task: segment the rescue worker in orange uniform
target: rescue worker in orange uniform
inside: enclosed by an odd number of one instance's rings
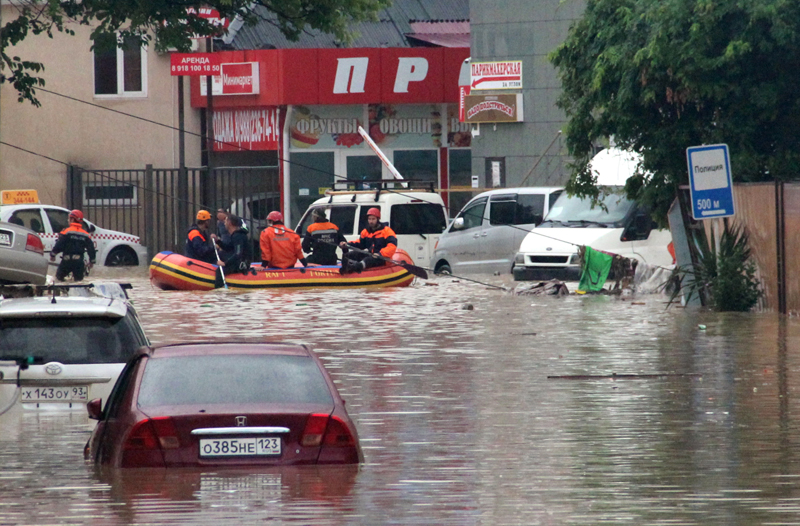
[[[57,253],[63,253],[62,259],[56,272],[56,280],[63,281],[71,273],[75,282],[83,279],[85,272],[95,264],[96,252],[91,236],[83,227],[83,213],[79,210],[72,210],[68,216],[69,226],[60,232],[56,242],[50,254],[50,260],[54,261]],[[84,254],[88,254],[90,260],[87,266],[84,260]]]
[[[338,260],[336,249],[340,242],[346,242],[345,238],[340,232],[337,226],[328,220],[322,208],[315,208],[311,211],[314,222],[307,227],[307,231],[302,243],[302,248],[304,252],[311,252],[311,255],[306,258],[309,263],[313,263],[321,265],[336,265]]]
[[[360,272],[365,269],[384,265],[388,262],[383,258],[391,259],[397,249],[397,238],[395,232],[386,224],[380,222],[380,208],[374,207],[367,211],[367,227],[363,229],[357,242],[347,243],[340,243],[341,248],[347,253],[343,254],[342,273],[355,271]],[[368,253],[346,252],[349,246],[360,249]]]
[[[184,254],[186,257],[214,264],[217,260],[212,243],[216,236],[209,233],[209,226],[211,219],[211,213],[205,210],[199,210],[196,216],[196,223],[191,226],[188,231]]]
[[[292,230],[285,227],[283,223],[283,215],[278,211],[271,211],[267,217],[268,227],[263,230],[260,236],[260,245],[263,268],[271,267],[284,269],[294,267],[298,259],[306,267],[308,263],[302,251],[300,237]]]

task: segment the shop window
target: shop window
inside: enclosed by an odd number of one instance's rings
[[[113,40],[99,40],[95,43],[94,56],[94,94],[101,96],[146,96],[146,50],[138,39],[134,37],[125,37],[122,46],[118,46]]]
[[[373,155],[361,156],[362,155],[354,156],[351,155],[346,158],[347,179],[358,181],[377,181],[382,179],[382,165],[381,161],[378,157]]]
[[[465,149],[450,149],[448,161],[449,167],[449,186],[452,190],[449,194],[449,208],[451,217],[455,215],[476,193],[468,190],[471,186],[472,174],[472,167],[471,150]],[[453,191],[453,189],[459,189],[467,191]]]
[[[84,204],[89,205],[137,205],[137,187],[131,184],[110,184],[92,185],[88,184],[83,187],[84,195]]]
[[[393,164],[404,178],[413,180],[434,182],[438,187],[438,169],[439,167],[438,150],[395,150]]]
[[[306,209],[315,201],[324,196],[324,191],[333,185],[334,177],[334,152],[299,152],[291,154],[290,163],[290,207],[286,223],[291,225],[290,221],[299,221]]]

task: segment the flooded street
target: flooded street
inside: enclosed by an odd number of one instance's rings
[[[770,314],[727,314],[667,309],[664,295],[565,297],[516,296],[451,278],[439,278],[404,289],[256,292],[168,292],[152,289],[144,273],[100,271],[98,276],[134,284],[130,293],[152,343],[237,339],[299,342],[313,345],[334,378],[360,434],[366,462],[358,468],[331,467],[219,472],[144,470],[99,474],[83,461],[82,450],[92,427],[85,413],[7,413],[0,420],[0,524],[429,524],[478,525],[646,524],[735,525],[800,523],[800,407],[795,398],[800,387],[800,322]],[[503,278],[480,275],[479,279],[501,285]]]

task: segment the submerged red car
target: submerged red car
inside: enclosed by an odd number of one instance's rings
[[[195,343],[142,348],[123,370],[104,408],[98,398],[86,404],[90,417],[99,421],[87,445],[85,456],[100,465],[115,467],[190,467],[269,466],[311,464],[352,464],[364,461],[356,429],[332,380],[317,356],[307,346],[281,343]]]

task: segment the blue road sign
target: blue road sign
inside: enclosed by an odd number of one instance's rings
[[[734,208],[732,180],[728,147],[725,143],[687,148],[687,155],[693,216],[695,220],[734,216]]]

